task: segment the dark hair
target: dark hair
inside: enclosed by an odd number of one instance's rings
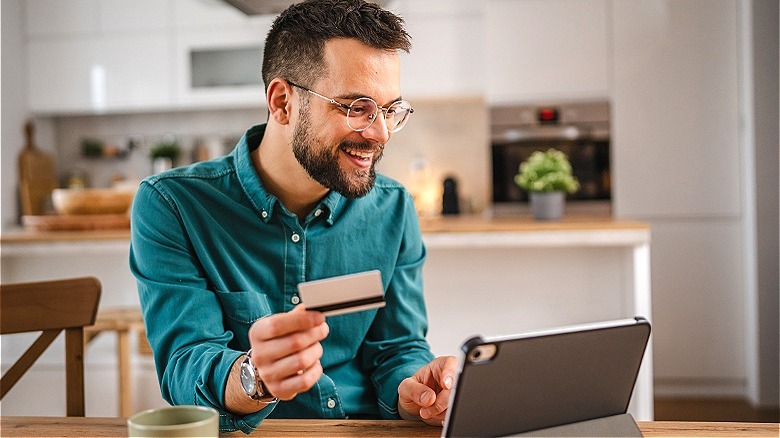
[[[273,78],[280,77],[304,85],[309,85],[326,72],[323,57],[324,45],[327,40],[334,38],[354,38],[371,47],[389,50],[402,50],[408,53],[411,47],[410,38],[404,27],[403,19],[373,3],[360,0],[309,0],[301,3],[293,4],[276,18],[267,36],[262,67],[262,75],[266,88]]]

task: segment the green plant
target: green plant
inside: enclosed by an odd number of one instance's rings
[[[180,148],[176,142],[163,142],[158,144],[151,148],[150,153],[150,158],[152,159],[165,157],[166,158],[170,158],[174,163],[179,156],[181,152]]]
[[[519,166],[519,172],[515,177],[515,183],[525,190],[535,192],[550,192],[559,191],[573,193],[579,189],[579,183],[572,173],[572,168],[566,155],[561,151],[551,148],[545,152],[539,151],[535,152]]]

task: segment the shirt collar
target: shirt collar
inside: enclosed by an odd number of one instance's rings
[[[251,127],[242,137],[237,144],[236,148],[232,152],[235,164],[237,176],[242,188],[257,211],[263,221],[267,223],[271,219],[275,204],[279,201],[276,197],[266,191],[253,165],[251,157],[251,153],[259,146],[265,132],[266,125],[262,124]]]
[[[266,191],[252,163],[251,153],[258,148],[265,132],[266,124],[252,126],[242,137],[233,152],[237,174],[239,182],[263,221],[267,223],[271,220],[279,199]],[[325,220],[328,225],[333,225],[344,209],[347,203],[347,199],[336,191],[330,190],[314,210],[321,209],[326,215]]]

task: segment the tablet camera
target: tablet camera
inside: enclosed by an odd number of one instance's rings
[[[470,362],[475,364],[484,363],[491,361],[495,355],[497,350],[496,345],[492,344],[482,344],[484,345],[479,345],[470,350],[467,357]]]

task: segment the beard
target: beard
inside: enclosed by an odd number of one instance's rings
[[[380,145],[380,154],[372,163],[369,169],[356,169],[348,171],[343,170],[339,163],[339,152],[346,148],[373,152],[377,149],[368,142],[356,142],[342,139],[337,148],[330,148],[321,144],[312,133],[308,111],[302,106],[299,112],[299,120],[293,135],[292,146],[294,156],[310,177],[326,188],[337,192],[349,199],[359,198],[368,194],[373,187],[376,179],[375,165],[382,158],[384,145]]]

